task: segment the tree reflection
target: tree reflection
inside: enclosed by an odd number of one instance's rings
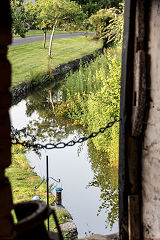
[[[46,142],[55,143],[62,141],[62,139],[67,138],[71,134],[75,133],[75,127],[71,121],[61,117],[57,117],[54,113],[54,106],[57,102],[61,100],[63,93],[61,90],[59,85],[54,85],[38,91],[31,96],[27,98],[26,103],[26,114],[28,117],[35,113],[36,113],[37,118],[30,121],[25,127],[21,133],[25,137],[29,136],[32,143],[36,143],[40,141],[44,143]],[[88,187],[92,186],[100,188],[101,194],[100,196],[101,200],[101,204],[99,208],[98,213],[104,211],[108,214],[106,218],[106,222],[112,227],[114,223],[118,220],[118,168],[110,164],[109,158],[105,152],[98,151],[94,148],[93,144],[90,140],[88,143],[88,154],[90,159],[91,165],[92,170],[94,174],[93,181],[89,182]],[[84,135],[88,134],[81,129],[76,128],[77,137],[83,133]],[[79,147],[79,151],[81,150]]]
[[[100,197],[101,199],[101,206],[99,207],[98,214],[103,210],[107,213],[108,213],[108,216],[106,222],[108,226],[108,223],[112,229],[113,224],[118,220],[118,168],[110,165],[107,154],[103,152],[97,151],[94,147],[92,141],[88,142],[88,154],[90,158],[91,166],[94,176],[93,180],[88,184],[88,187],[92,186],[97,187],[100,189],[101,193]]]
[[[26,127],[26,131],[30,137],[32,134],[36,139],[43,142],[47,141],[51,141],[54,143],[61,141],[61,139],[66,138],[71,134],[74,133],[75,127],[74,125],[73,127],[72,121],[61,117],[57,117],[54,113],[54,104],[57,104],[57,100],[61,101],[61,93],[60,86],[59,84],[57,85],[51,86],[44,89],[45,90],[38,91],[27,98],[26,103],[26,114],[29,118],[32,114],[36,113],[38,117],[35,119],[29,122]]]

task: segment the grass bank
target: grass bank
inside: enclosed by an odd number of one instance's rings
[[[56,114],[74,120],[74,124],[80,125],[88,129],[89,132],[97,132],[101,128],[106,126],[108,122],[113,121],[115,116],[119,116],[120,102],[120,86],[121,64],[121,46],[116,46],[116,47],[108,49],[104,55],[98,57],[94,60],[88,65],[84,68],[81,67],[76,73],[71,73],[64,83],[64,87],[62,89],[62,100],[57,102],[54,110]],[[98,151],[106,152],[111,165],[118,165],[119,133],[119,124],[115,122],[114,126],[106,130],[103,134],[99,134],[96,138],[92,139],[94,145]]]
[[[22,148],[18,146],[13,146],[12,149],[12,162],[11,166],[7,169],[7,175],[9,178],[11,182],[13,191],[13,201],[16,203],[20,201],[24,201],[31,200],[36,195],[40,196],[41,200],[45,201],[46,203],[46,184],[44,183],[37,189],[36,190],[35,186],[40,184],[41,180],[39,176],[36,175],[33,171],[29,165],[25,156],[22,151]],[[50,193],[50,205],[54,205],[55,204],[55,200],[54,196]]]
[[[23,153],[23,151],[22,147],[17,146],[13,146],[12,149],[12,163],[8,169],[6,171],[6,176],[8,176],[12,186],[13,202],[16,203],[23,201],[30,201],[36,195],[40,196],[41,200],[45,202],[46,202],[46,184],[44,183],[37,189],[35,189],[35,186],[40,184],[41,180],[33,171],[29,165],[25,156]],[[66,222],[70,219],[71,219],[71,216],[65,208],[59,208],[57,211],[55,208],[60,225]],[[55,204],[55,198],[53,194],[49,193],[50,202],[50,206],[54,206]],[[51,231],[55,231],[55,224],[53,220],[53,217],[51,215],[50,220],[50,229]],[[68,235],[67,231],[63,235],[68,236]],[[14,219],[15,223],[17,221],[14,215]],[[64,239],[69,239],[67,236],[67,238]]]
[[[8,56],[10,61],[12,65],[12,86],[16,85],[20,82],[30,80],[36,76],[34,75],[44,72],[50,72],[56,67],[61,64],[66,63],[77,58],[80,58],[85,55],[94,51],[102,46],[102,41],[93,41],[91,36],[83,37],[75,37],[63,39],[57,39],[53,41],[53,49],[52,53],[53,53],[52,57],[48,57],[48,49],[49,41],[47,41],[47,45],[45,49],[42,48],[42,42],[35,42],[17,46],[13,46],[9,48],[9,52]]]

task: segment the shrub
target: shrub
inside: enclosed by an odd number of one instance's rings
[[[123,22],[124,4],[122,3],[120,4],[119,5],[119,9],[115,8],[106,9],[102,9],[95,14],[90,17],[89,19],[90,23],[94,26],[96,33],[97,38],[102,38],[104,47],[107,48],[113,44],[113,43],[122,42],[123,26]]]
[[[121,47],[118,47],[114,49],[108,49],[104,55],[99,57],[88,66],[87,66],[82,70],[80,67],[80,71],[70,75],[67,79],[62,90],[62,101],[58,102],[55,109],[55,113],[62,116],[67,117],[73,120],[75,124],[81,125],[87,128],[89,132],[93,132],[106,125],[108,122],[113,121],[115,116],[119,114],[119,107],[120,103],[119,99],[120,95],[120,84],[121,62]],[[106,130],[105,133],[98,136],[92,140],[96,149],[108,153],[112,162],[116,163],[118,159],[118,155],[119,127],[117,123],[111,128]]]
[[[106,28],[109,24],[112,19],[113,19],[114,15],[112,11],[112,9],[103,9],[99,10],[96,14],[91,15],[91,17],[89,19],[90,23],[94,26],[96,33],[97,38],[101,38],[106,30]]]

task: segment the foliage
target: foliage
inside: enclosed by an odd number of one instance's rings
[[[92,92],[97,93],[95,92],[99,90],[102,85],[101,79],[98,77],[98,73],[97,68],[100,67],[101,62],[99,61],[91,61],[89,65],[88,63],[85,67],[81,65],[79,71],[74,73],[74,74],[70,73],[70,74],[66,79],[63,87],[62,88],[62,101],[58,102],[57,106],[56,107],[56,114],[67,117],[71,119],[77,120],[81,121],[81,115],[85,114],[86,108],[86,102],[88,99],[88,94]],[[74,121],[74,124],[76,124],[76,121]]]
[[[91,17],[89,19],[90,23],[94,26],[96,32],[96,36],[99,38],[101,38],[106,28],[109,24],[110,22],[113,18],[114,17],[112,9],[103,9],[99,10],[96,14],[91,15]]]
[[[34,29],[38,28],[39,22],[40,24],[39,20],[40,21],[37,16],[38,16],[39,12],[39,8],[37,8],[37,4],[35,1],[35,3],[31,1],[28,1],[26,4],[25,9],[28,22],[30,26],[30,29]]]
[[[83,70],[80,67],[80,71],[70,75],[65,82],[62,95],[62,101],[58,103],[54,111],[58,115],[67,117],[74,120],[74,123],[82,125],[87,128],[88,132],[93,132],[104,126],[109,122],[113,120],[115,116],[119,116],[120,100],[120,83],[121,61],[121,45],[119,45],[114,48],[107,50],[105,54],[99,57]],[[107,212],[107,217],[106,224],[112,228],[114,222],[118,220],[118,168],[119,130],[119,125],[117,124],[108,129],[103,133],[92,139],[88,143],[88,151],[94,176],[93,180],[89,183],[88,187],[92,187],[92,186],[100,188],[101,192],[100,199],[101,197],[101,204],[98,211],[98,215],[102,211]]]
[[[103,82],[103,86],[100,91],[95,94],[90,95],[88,101],[88,125],[92,130],[99,128],[114,119],[115,116],[119,116],[120,102],[120,82],[121,66],[121,62],[119,56],[117,56],[117,52],[108,51],[106,55],[107,65],[106,69],[100,70],[99,74]],[[98,150],[102,150],[108,153],[112,162],[117,163],[118,157],[119,127],[116,123],[112,128],[108,129],[104,134],[99,136],[92,141]]]
[[[51,44],[52,46],[52,41],[55,29],[58,26],[66,29],[69,30],[71,26],[81,25],[79,24],[83,22],[84,18],[85,20],[85,15],[82,11],[79,5],[75,2],[73,2],[69,0],[57,0],[59,1],[53,0],[38,0],[34,3],[28,3],[27,6],[28,11],[31,16],[31,19],[36,19],[37,27],[44,31],[45,35],[47,31],[52,29],[52,32],[50,40],[50,46]],[[50,47],[49,52],[49,56],[51,56],[51,46]]]
[[[102,39],[103,38],[107,39],[108,43],[115,42],[113,43],[122,42],[123,30],[123,25],[124,21],[123,17],[124,13],[124,5],[125,4],[121,3],[119,8],[118,10],[114,8],[113,7],[112,12],[114,16],[114,17],[110,22],[106,29],[105,30],[102,35]]]
[[[72,219],[72,217],[70,213],[63,207],[59,208],[58,206],[55,210],[56,210],[56,213],[58,217],[59,222],[62,224],[71,219]]]
[[[19,202],[20,201],[32,200],[32,198],[36,195],[40,196],[42,201],[46,201],[46,186],[47,185],[43,184],[37,189],[35,189],[35,186],[40,184],[41,180],[32,170],[27,162],[27,160],[24,154],[24,149],[20,146],[16,146],[12,147],[12,164],[7,170],[7,175],[10,179],[12,185],[13,191],[13,199],[15,203]],[[55,204],[55,200],[54,196],[50,194],[50,204],[53,205]]]
[[[110,225],[111,229],[113,225],[118,219],[118,168],[110,165],[110,161],[107,154],[101,151],[96,150],[91,141],[89,144],[88,142],[88,153],[90,158],[92,170],[94,174],[93,180],[88,184],[88,187],[97,187],[100,189],[101,193],[100,197],[101,203],[100,207],[99,208],[98,213],[99,215],[101,211],[105,211],[107,213],[107,217],[106,224]]]
[[[25,33],[29,30],[29,27],[26,14],[23,0],[13,0],[15,1],[11,1],[11,8],[12,24],[12,30],[13,34],[18,35],[22,37],[25,37]]]
[[[120,93],[120,83],[121,61],[121,45],[108,50],[105,54],[99,57],[94,61],[82,70],[80,67],[80,71],[70,75],[65,82],[62,95],[62,101],[58,103],[57,108],[53,111],[57,114],[73,119],[75,124],[80,124],[87,128],[89,132],[97,131],[100,127],[104,126],[109,122],[113,120],[116,115],[119,116],[120,100],[119,101]],[[104,210],[108,213],[106,222],[112,228],[113,224],[118,218],[118,171],[117,164],[118,166],[119,132],[119,125],[115,124],[112,128],[108,129],[102,134],[99,135],[88,142],[88,148],[92,169],[94,173],[94,179],[89,183],[88,187],[92,186],[101,188],[101,204],[99,208],[99,213]]]
[[[20,146],[13,146],[12,149],[12,164],[6,171],[6,176],[9,177],[12,187],[13,200],[15,204],[16,203],[23,201],[28,201],[32,200],[33,197],[37,195],[40,196],[41,200],[46,202],[46,198],[47,194],[46,189],[46,184],[44,183],[37,189],[36,190],[35,186],[40,184],[41,180],[33,171],[29,165],[26,158],[24,154],[24,149]],[[67,222],[72,218],[68,211],[63,208],[57,208],[55,209],[58,220],[60,224]],[[53,207],[55,204],[55,198],[53,194],[49,193],[49,204]],[[55,223],[52,216],[50,218],[50,230],[54,232],[56,228]],[[12,213],[14,218],[14,222],[17,223],[17,221],[16,216],[14,211],[12,211]],[[47,225],[47,220],[46,222],[46,227]],[[65,232],[64,235],[66,234]]]
[[[47,138],[51,142],[59,142],[64,136],[66,137],[75,130],[72,125],[72,121],[64,122],[66,117],[73,120],[75,124],[80,124],[86,127],[89,132],[96,131],[110,121],[113,120],[115,115],[119,115],[119,101],[120,79],[120,72],[121,46],[119,46],[114,49],[108,49],[104,55],[100,56],[94,61],[84,67],[84,70],[81,65],[79,72],[69,75],[64,83],[64,87],[57,87],[57,89],[48,87],[42,92],[38,92],[27,100],[27,115],[29,116],[36,111],[39,120],[31,121],[30,122],[27,127],[27,135],[31,134],[36,137],[37,141],[41,138],[44,142]],[[113,127],[107,130],[102,134],[93,139],[93,142],[88,142],[88,147],[89,155],[94,176],[93,180],[89,183],[88,187],[92,186],[101,188],[101,204],[99,209],[99,213],[104,209],[108,214],[107,220],[111,227],[118,217],[118,200],[117,177],[118,173],[117,169],[118,157],[118,144],[119,128],[117,123]],[[54,109],[51,105],[50,98],[54,105]]]
[[[124,8],[124,4],[122,3],[120,4],[119,5],[119,9],[115,8],[106,9],[102,9],[95,14],[92,15],[89,19],[90,23],[95,27],[96,35],[98,38],[102,38],[104,42],[104,47],[106,48],[112,44],[113,43],[122,42],[123,26],[123,20]]]
[[[60,103],[59,101],[54,111],[59,115],[65,116],[74,120],[76,124],[80,124],[83,126],[88,128],[89,132],[97,131],[100,127],[104,126],[109,122],[113,120],[115,116],[119,116],[119,108],[120,87],[121,57],[120,51],[121,47],[113,49],[108,49],[105,55],[98,57],[96,61],[92,62],[89,68],[87,67],[84,68],[83,72],[80,71],[78,77],[78,73],[71,74],[67,79],[63,91],[63,99]],[[117,123],[111,128],[106,130],[104,134],[97,136],[93,141],[94,145],[97,150],[107,152],[113,165],[116,165],[118,160],[118,145],[119,127]]]
[[[81,4],[82,9],[88,16],[89,17],[93,14],[94,14],[101,9],[107,9],[113,7],[114,7],[118,8],[119,6],[119,2],[122,2],[122,0],[98,0],[100,1],[94,0],[73,0],[76,1],[80,6]]]

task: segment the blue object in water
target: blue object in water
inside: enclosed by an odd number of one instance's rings
[[[59,188],[56,188],[56,191],[61,192],[63,190],[60,186]]]

